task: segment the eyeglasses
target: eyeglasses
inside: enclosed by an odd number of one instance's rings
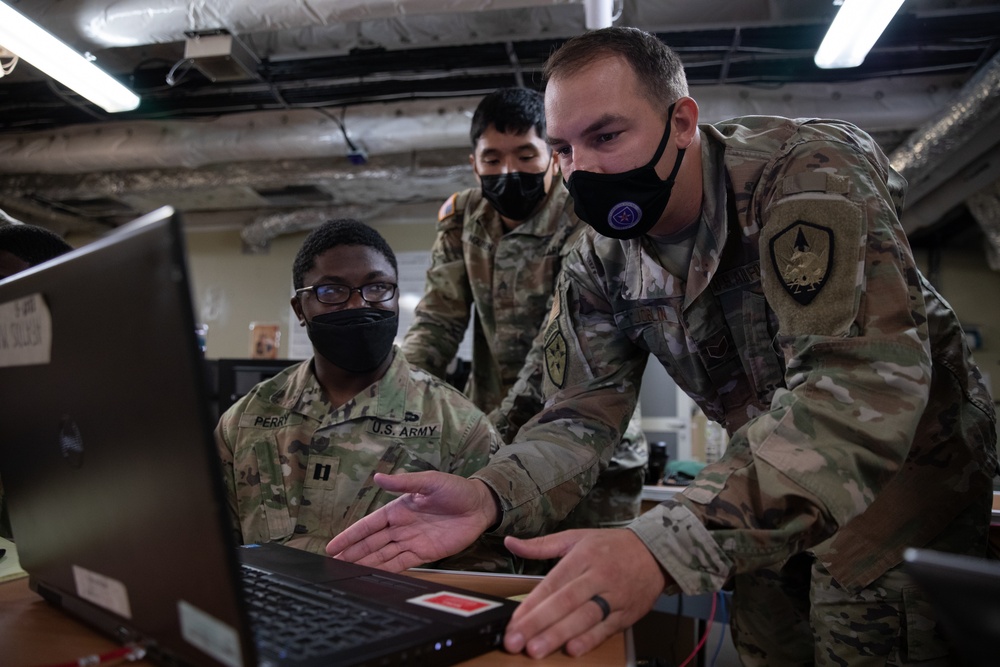
[[[369,303],[380,303],[392,299],[398,286],[392,283],[380,282],[368,284],[355,288],[340,284],[329,283],[305,287],[295,290],[296,296],[300,296],[305,292],[313,292],[319,302],[329,305],[337,305],[346,303],[354,292],[359,292],[363,300]]]

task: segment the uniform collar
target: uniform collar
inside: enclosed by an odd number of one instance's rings
[[[562,225],[563,212],[567,211],[575,217],[572,202],[569,198],[567,189],[557,174],[553,179],[551,189],[541,209],[533,216],[509,232],[509,234],[521,234],[539,237],[548,237],[556,233]],[[483,198],[480,190],[473,194],[476,203],[469,217],[470,222],[476,223],[488,231],[491,238],[497,239],[504,235],[503,223],[498,213],[487,200]]]
[[[728,233],[727,217],[729,198],[724,158],[725,154],[723,145],[712,140],[710,134],[702,132],[702,141],[703,197],[699,225],[686,283],[685,296],[685,307],[691,303],[705,291],[718,269]]]
[[[643,238],[620,241],[626,256],[623,295],[627,298],[675,298],[681,301],[681,308],[687,308],[704,292],[719,266],[721,251],[726,241],[728,196],[724,158],[724,147],[703,132],[701,146],[702,155],[703,201],[690,264],[686,278],[675,277],[663,268],[651,240]]]
[[[365,417],[374,417],[384,421],[402,422],[406,419],[406,397],[410,390],[410,367],[398,347],[393,345],[393,360],[382,378],[363,390],[344,405],[331,412],[330,405],[314,372],[312,359],[299,365],[284,384],[268,397],[269,401],[285,409],[321,422],[337,423]]]

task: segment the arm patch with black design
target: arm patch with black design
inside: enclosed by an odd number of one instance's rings
[[[859,264],[862,260],[862,212],[859,206],[848,199],[836,197],[786,199],[773,207],[760,237],[762,286],[767,300],[779,318],[781,334],[842,336],[848,332],[856,317],[859,299],[858,282],[860,278]]]

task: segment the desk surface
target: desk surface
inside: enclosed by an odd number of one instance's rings
[[[70,662],[86,655],[105,653],[118,647],[114,642],[51,606],[30,590],[26,578],[0,583],[0,656],[5,667],[30,667]],[[498,650],[461,664],[467,667],[523,667],[545,665],[573,665],[577,667],[633,666],[631,634],[627,632],[612,637],[599,647],[581,658],[573,659],[561,654],[537,662],[523,655],[512,655]],[[529,578],[427,572],[414,575],[480,592],[507,597],[529,592],[537,580]],[[148,667],[152,664],[144,661],[132,664]]]

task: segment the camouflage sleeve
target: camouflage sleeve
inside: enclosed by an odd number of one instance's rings
[[[544,396],[542,390],[544,347],[544,327],[542,327],[536,336],[521,368],[517,380],[500,405],[489,414],[489,419],[495,426],[504,443],[510,443],[523,425],[532,417],[540,412],[544,403]],[[550,299],[549,308],[551,310],[552,301]]]
[[[594,278],[604,270],[584,264],[575,253],[559,275],[555,299],[544,333],[540,358],[543,391],[547,397],[543,410],[526,422],[511,444],[502,447],[484,470],[474,475],[492,487],[500,499],[504,515],[496,533],[532,536],[552,528],[567,515],[592,488],[600,472],[606,468],[634,410],[647,355],[616,329],[608,301]]]
[[[414,320],[407,331],[401,346],[405,357],[410,363],[431,373],[440,378],[445,377],[447,367],[455,355],[468,327],[473,297],[465,265],[462,242],[462,226],[453,215],[439,222],[437,236],[431,252],[431,265],[427,272],[424,295],[416,307]]]
[[[487,465],[489,458],[503,444],[499,434],[486,416],[457,391],[452,391],[448,394],[455,398],[452,413],[454,423],[447,444],[451,453],[451,463],[447,471],[467,478]],[[502,544],[502,536],[492,535],[482,535],[471,545],[457,554],[424,566],[454,570],[514,573],[518,571],[518,563]]]
[[[763,183],[757,194],[762,223],[759,241],[764,296],[778,318],[779,329],[774,344],[781,351],[786,366],[785,387],[777,391],[768,411],[754,418],[733,434],[723,459],[707,468],[682,496],[639,518],[632,527],[687,594],[717,590],[727,576],[778,562],[825,539],[865,510],[904,462],[929,395],[931,367],[926,316],[917,270],[892,202],[887,164],[880,151],[864,152],[846,142],[801,142]]]
[[[243,537],[237,503],[233,442],[235,442],[239,418],[240,406],[243,401],[238,401],[235,405],[231,406],[221,417],[214,431],[214,437],[220,459],[226,493],[226,500],[236,543],[243,544]]]
[[[505,443],[510,443],[521,427],[532,417],[540,412],[544,404],[543,375],[545,322],[540,322],[540,326],[519,373],[517,380],[500,405],[489,414],[490,419],[496,427]],[[576,245],[589,227],[581,223],[576,226],[560,250],[560,258],[561,266],[565,266]],[[554,291],[547,304],[546,311],[551,312],[555,296]]]
[[[448,472],[462,476],[467,477],[486,466],[491,455],[497,451],[503,443],[498,432],[491,422],[480,410],[469,403],[470,417],[453,452],[452,464]]]

